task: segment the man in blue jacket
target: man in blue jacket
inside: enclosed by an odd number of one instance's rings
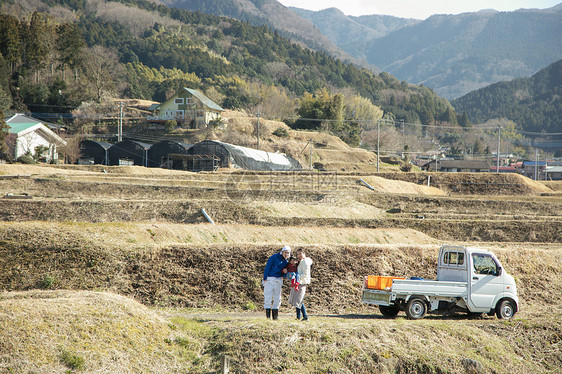
[[[264,307],[266,311],[266,316],[268,319],[272,317],[274,321],[278,319],[278,311],[281,301],[283,279],[284,271],[291,253],[291,248],[287,245],[282,248],[281,252],[273,255],[268,259],[265,267],[262,284],[264,287]]]

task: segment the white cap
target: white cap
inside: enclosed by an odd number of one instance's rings
[[[291,247],[287,245],[286,245],[282,248],[281,252],[286,251],[291,252]]]

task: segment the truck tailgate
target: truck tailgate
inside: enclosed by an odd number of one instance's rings
[[[401,280],[396,279],[393,283],[391,290],[392,293],[399,295],[419,295],[434,296],[457,297],[467,296],[468,283],[464,282],[439,281],[435,280],[409,280],[411,279]]]
[[[362,293],[362,302],[364,303],[377,305],[390,306],[391,293],[389,291],[379,290],[368,289],[364,289]]]

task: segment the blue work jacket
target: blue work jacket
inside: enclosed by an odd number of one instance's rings
[[[263,279],[265,280],[269,277],[282,277],[283,275],[282,271],[288,263],[279,252],[270,257],[267,261],[264,271],[264,275]]]

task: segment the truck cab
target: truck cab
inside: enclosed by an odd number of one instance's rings
[[[498,258],[490,251],[478,248],[454,246],[442,246],[440,249],[437,273],[437,281],[456,281],[467,282],[468,288],[467,298],[465,300],[470,311],[476,313],[491,313],[493,308],[504,298],[509,298],[515,301],[515,308],[517,308],[516,286],[514,278],[504,270]],[[515,313],[517,309],[507,312]]]
[[[491,315],[496,314],[498,318],[509,319],[518,311],[518,300],[515,279],[504,270],[498,258],[490,251],[478,248],[459,246],[445,245],[440,248],[437,267],[437,280],[427,280],[415,277],[409,279],[397,278],[393,279],[390,286],[383,289],[371,289],[366,281],[363,292],[362,301],[369,304],[378,305],[383,315],[388,316],[396,316],[401,309],[406,312],[407,316],[414,319],[423,318],[427,312],[462,310],[472,313],[487,313]]]

